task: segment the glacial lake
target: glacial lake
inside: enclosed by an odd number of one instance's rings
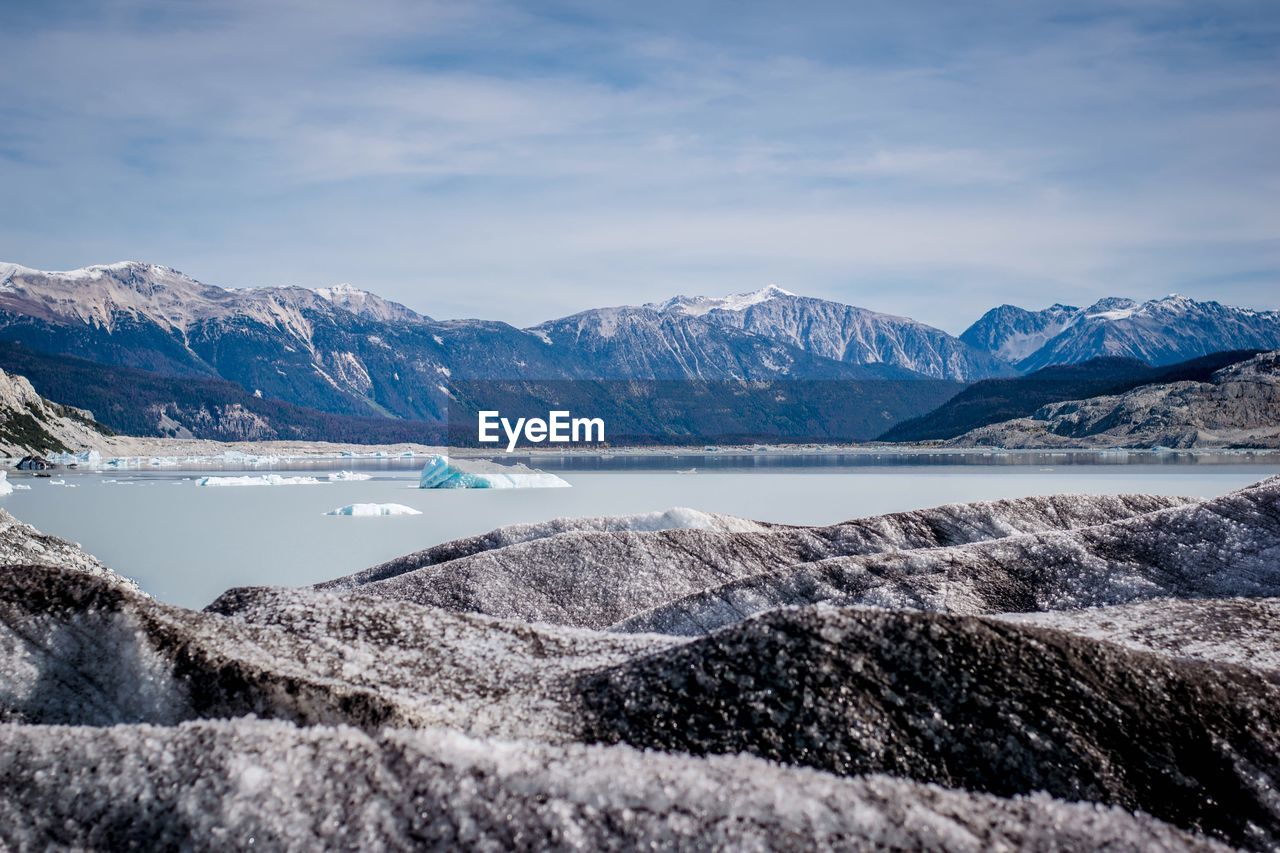
[[[0,506],[38,529],[78,542],[112,568],[131,577],[161,601],[202,608],[228,587],[247,585],[303,585],[340,576],[446,540],[477,534],[508,524],[553,518],[650,512],[681,506],[783,523],[820,524],[947,503],[1058,493],[1144,493],[1216,496],[1280,472],[1280,454],[1094,454],[1026,453],[953,455],[860,453],[843,455],[745,454],[538,457],[532,463],[571,482],[570,489],[435,491],[415,488],[422,459],[340,459],[272,464],[237,470],[211,465],[95,471],[66,469],[46,479],[10,470],[9,480],[32,487],[0,499]],[[373,479],[304,485],[211,488],[196,485],[200,475],[323,474],[340,470],[366,471]],[[423,515],[373,518],[325,516],[326,511],[351,503],[398,503],[417,508]]]

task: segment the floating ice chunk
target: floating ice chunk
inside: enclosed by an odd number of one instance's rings
[[[49,485],[56,486],[65,486],[67,482],[63,479],[49,479]]]
[[[278,474],[267,474],[259,476],[230,476],[226,477],[210,476],[203,477],[196,481],[198,486],[271,486],[319,484],[321,481],[314,477],[306,476],[284,477]]]
[[[26,484],[15,483],[11,483],[10,486],[13,490],[31,490],[31,486]]]
[[[563,488],[571,485],[557,476],[519,464],[509,466],[480,461],[452,462],[444,455],[431,455],[428,459],[421,473],[419,487],[425,489],[495,489],[518,488]]]
[[[50,454],[46,457],[51,463],[59,465],[70,465],[92,467],[99,467],[103,462],[101,454],[98,450],[87,450],[76,453],[62,452]]]
[[[349,471],[332,472],[326,476],[329,481],[362,481],[372,479],[372,475],[366,473],[362,473]]]
[[[15,486],[8,481],[6,471],[0,470],[0,497],[10,495],[15,491]]]
[[[395,503],[354,503],[324,513],[328,516],[352,516],[365,517],[411,515],[422,515],[420,511],[411,507]]]

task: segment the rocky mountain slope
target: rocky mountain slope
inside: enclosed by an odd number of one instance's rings
[[[1011,305],[992,309],[960,336],[967,343],[1012,362],[1021,372],[1033,371],[1050,365],[1077,363],[1100,357],[1130,357],[1155,365],[1165,365],[1225,350],[1280,349],[1280,312],[1230,307],[1213,301],[1201,302],[1177,294],[1141,303],[1121,298],[1106,298],[1083,310],[1057,304],[1040,312],[1029,312]]]
[[[1054,403],[1040,408],[1029,416],[977,428],[949,442],[953,446],[995,446],[1009,448],[1055,447],[1206,448],[1254,447],[1280,448],[1280,351],[1272,351],[1220,370],[1204,382],[1186,381],[1143,386],[1122,394]]]
[[[0,843],[13,847],[254,844],[268,846],[655,846],[691,849],[762,846],[939,849],[1269,849],[1280,841],[1280,816],[1270,782],[1280,774],[1280,696],[1276,558],[1280,553],[1280,479],[1214,499],[1056,497],[943,507],[817,528],[785,527],[688,511],[521,526],[444,545],[319,589],[232,589],[202,613],[149,600],[103,572],[12,563],[0,571]],[[598,631],[547,622],[567,600],[596,596],[589,613],[560,620],[596,624],[665,596],[692,614],[685,578],[739,576],[738,559],[763,593],[749,599],[718,593],[717,630],[688,637]],[[378,585],[436,573],[455,563],[461,575],[503,577],[534,621],[475,612],[475,598],[445,597],[426,607]],[[628,561],[631,583],[600,581],[619,559]],[[0,557],[22,545],[0,535]],[[588,556],[555,563],[553,551]],[[1142,631],[1151,606],[1163,614]]]
[[[254,395],[233,382],[213,377],[174,377],[148,371],[103,364],[69,356],[46,355],[19,344],[0,342],[0,369],[25,377],[47,397],[70,402],[93,412],[98,422],[121,435],[232,441],[328,441],[373,444],[408,442],[443,444],[443,429],[437,424],[374,416],[339,415]],[[75,442],[71,449],[98,445]]]
[[[1187,381],[1206,382],[1219,370],[1257,355],[1257,350],[1221,352],[1158,368],[1130,358],[1101,358],[1075,364],[1046,367],[1025,376],[1007,379],[990,379],[970,385],[931,413],[896,424],[877,439],[889,442],[908,442],[951,439],[984,426],[1031,415],[1048,404],[1097,396],[1117,395],[1141,386]]]
[[[9,457],[65,451],[94,445],[110,432],[95,421],[90,412],[48,401],[41,397],[26,378],[0,370],[0,455]]]
[[[650,307],[662,313],[700,318],[716,326],[743,330],[774,340],[783,341],[820,356],[852,364],[897,366],[934,378],[968,381],[1012,373],[1008,366],[990,354],[944,332],[908,318],[892,316],[849,305],[797,295],[772,285],[757,292],[717,299],[704,297],[678,297]]]
[[[1010,364],[1015,364],[1032,355],[1057,335],[1076,318],[1081,309],[1059,303],[1038,311],[1030,311],[1016,306],[1005,304],[990,310],[960,335],[960,339],[974,348],[989,353]]]

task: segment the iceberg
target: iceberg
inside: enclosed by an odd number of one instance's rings
[[[8,481],[6,471],[0,470],[0,497],[6,496],[12,494],[16,487]]]
[[[328,481],[361,481],[373,479],[371,474],[348,471],[333,472],[327,475]]]
[[[483,461],[451,462],[446,456],[437,454],[429,457],[421,472],[419,488],[426,489],[497,489],[520,488],[567,488],[570,484],[557,476],[519,464],[507,466]]]
[[[87,450],[76,453],[64,452],[51,453],[47,456],[48,461],[56,465],[99,467],[103,462],[101,454],[98,450]]]
[[[265,486],[306,485],[319,484],[321,481],[314,477],[306,476],[286,477],[276,474],[267,474],[259,476],[211,476],[201,477],[196,484],[200,486],[222,487],[241,486]]]
[[[355,503],[338,508],[325,513],[326,516],[348,516],[365,517],[422,515],[420,511],[411,507],[395,503]]]

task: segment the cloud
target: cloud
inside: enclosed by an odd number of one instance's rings
[[[485,315],[526,324],[590,305],[647,301],[679,291],[745,290],[770,281],[955,328],[992,302],[1081,301],[1113,291],[1141,297],[1177,290],[1257,305],[1271,304],[1277,275],[1280,108],[1274,96],[1280,13],[1271,3],[1220,3],[1210,15],[1194,3],[1066,4],[798,4],[784,13],[772,4],[463,4],[384,0],[359,4],[233,0],[198,3],[111,0],[7,10],[6,74],[0,76],[0,180],[10,201],[0,211],[0,256],[29,264],[60,268],[133,256],[166,263],[221,285],[355,281],[436,316]]]

